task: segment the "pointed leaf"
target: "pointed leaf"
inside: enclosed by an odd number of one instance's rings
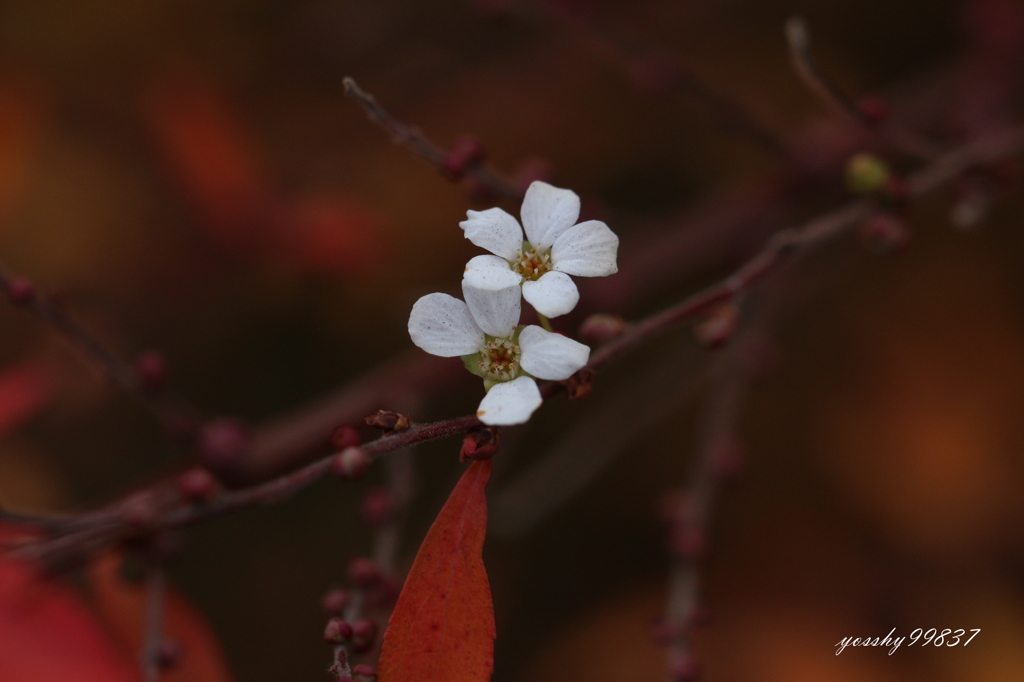
[[[161,673],[161,682],[230,682],[231,677],[217,639],[202,615],[179,592],[168,585],[165,591],[163,610],[163,632],[165,637],[179,642],[183,654],[181,659],[175,666]],[[126,581],[121,575],[123,552],[112,551],[98,556],[90,563],[89,578],[98,613],[127,657],[135,660],[143,648],[146,631],[146,588],[144,583],[137,584]]]
[[[62,680],[74,680],[78,682],[137,682],[138,673],[134,665],[121,658],[114,646],[107,640],[102,628],[85,606],[78,594],[60,579],[42,577],[33,566],[0,554],[0,680],[23,682],[52,682]],[[0,548],[19,537],[18,529],[6,524],[0,524]]]
[[[385,636],[379,666],[379,682],[487,682],[492,673],[495,624],[490,589],[482,558],[487,519],[485,488],[491,472],[490,460],[473,463],[463,475],[424,539],[390,620]]]

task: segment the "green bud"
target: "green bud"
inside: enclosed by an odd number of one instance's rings
[[[872,194],[882,189],[890,177],[890,169],[884,160],[872,154],[866,153],[859,153],[850,158],[846,166],[846,183],[851,192],[858,194]]]

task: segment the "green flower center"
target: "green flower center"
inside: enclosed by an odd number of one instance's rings
[[[511,264],[512,269],[520,274],[525,280],[534,281],[546,273],[552,270],[550,250],[540,251],[524,241],[523,246]]]
[[[486,380],[501,382],[509,381],[517,377],[520,372],[519,362],[521,354],[521,348],[510,339],[496,338],[488,341],[480,353],[478,362],[479,374]]]

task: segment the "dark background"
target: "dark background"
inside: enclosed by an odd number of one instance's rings
[[[477,252],[456,227],[467,208],[488,208],[389,141],[342,93],[341,78],[352,75],[394,113],[445,146],[469,132],[484,140],[494,166],[513,175],[524,161],[543,159],[557,185],[574,189],[622,238],[621,274],[582,290],[581,312],[608,310],[637,319],[724,275],[767,234],[847,200],[839,166],[824,164],[814,180],[720,246],[649,272],[628,259],[668,233],[692,228],[685,212],[729,188],[777,172],[778,162],[759,148],[724,132],[700,101],[652,94],[644,64],[622,69],[617,55],[574,24],[572,4],[553,14],[528,2],[507,13],[500,2],[151,0],[8,0],[0,6],[0,261],[63,295],[74,315],[126,356],[155,346],[170,358],[172,387],[214,416],[235,415],[256,425],[298,407],[411,346],[404,326],[413,301],[431,291],[456,292],[463,262]],[[1024,668],[1024,562],[1021,447],[1024,356],[1022,201],[1016,190],[1000,198],[982,229],[967,233],[950,227],[951,191],[913,206],[910,249],[882,258],[848,238],[815,252],[783,279],[773,324],[775,369],[753,386],[738,429],[750,452],[749,473],[723,496],[705,574],[713,623],[699,635],[698,650],[709,680],[958,680],[1016,680]],[[508,431],[491,489],[493,532],[486,549],[498,620],[495,680],[657,679],[664,664],[648,624],[662,610],[668,561],[656,501],[686,477],[704,387],[696,383],[710,357],[683,328],[659,338],[602,376],[587,402],[544,406],[529,426]],[[809,150],[845,126],[800,84],[789,64],[781,25],[793,13],[807,18],[821,64],[853,93],[889,93],[913,121],[968,106],[971,91],[961,66],[984,36],[1012,34],[1013,2],[587,2],[586,7],[647,51],[679,59],[750,106],[768,126]],[[329,480],[278,506],[248,510],[189,529],[171,576],[212,623],[238,681],[327,679],[319,595],[344,579],[348,558],[369,550],[369,530],[357,520],[358,486]],[[49,329],[10,307],[0,310],[0,376],[22,376],[41,396],[30,417],[0,424],[0,505],[24,511],[56,513],[96,505],[190,461],[165,445],[157,425],[136,403],[111,389]],[[525,469],[559,446],[585,459],[603,454],[584,434],[604,431],[627,444],[589,486],[530,528],[515,527],[519,510],[502,496]],[[419,448],[420,493],[407,527],[406,548],[412,553],[459,471],[454,440]],[[970,647],[833,651],[843,636],[882,636],[892,628],[983,628]],[[478,382],[468,375],[438,395],[411,396],[417,421],[468,413],[480,398]],[[968,127],[939,130],[955,141]]]

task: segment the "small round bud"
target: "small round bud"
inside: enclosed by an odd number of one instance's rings
[[[401,591],[402,584],[393,576],[384,574],[378,584],[371,589],[367,595],[367,604],[389,610],[393,608],[398,597]]]
[[[353,682],[375,682],[377,679],[377,675],[375,670],[372,666],[365,664],[359,664],[352,668]]]
[[[907,224],[900,218],[890,213],[875,213],[858,226],[857,234],[862,244],[871,251],[881,254],[890,254],[900,252],[906,248],[910,240],[910,230]]]
[[[747,465],[747,455],[741,443],[734,438],[725,438],[715,445],[710,457],[710,465],[713,472],[722,482],[731,482],[745,473]]]
[[[142,353],[137,357],[134,366],[137,378],[143,388],[151,392],[156,392],[162,390],[166,384],[168,369],[166,359],[160,351],[150,350]]]
[[[703,558],[706,553],[706,540],[703,532],[694,523],[683,523],[670,530],[668,541],[668,549],[673,555],[690,560],[697,560]]]
[[[467,164],[480,164],[485,158],[486,154],[486,150],[482,142],[475,136],[466,134],[459,137],[452,149],[452,154],[456,154],[464,158]]]
[[[326,614],[333,616],[340,616],[351,603],[351,596],[349,592],[343,589],[334,589],[325,594],[321,602],[321,607]]]
[[[371,526],[379,526],[388,522],[392,517],[394,510],[394,502],[390,491],[382,486],[368,490],[361,501],[360,510],[360,517]]]
[[[516,170],[514,176],[514,184],[517,190],[521,193],[525,193],[531,184],[536,181],[549,182],[552,178],[552,171],[549,163],[544,159],[537,157],[533,157],[522,160]]]
[[[720,306],[711,311],[705,318],[694,327],[695,338],[704,346],[710,348],[718,348],[726,344],[731,338],[737,328],[739,316],[739,310],[736,305],[727,303]]]
[[[350,562],[348,567],[350,580],[357,586],[364,589],[369,589],[376,585],[381,579],[383,574],[378,564],[370,559],[363,557],[355,557]]]
[[[677,67],[669,57],[661,55],[650,55],[633,60],[628,66],[628,75],[630,80],[636,88],[645,93],[657,96],[662,96],[672,93],[678,86],[680,82],[680,74]]]
[[[177,480],[178,493],[184,498],[194,502],[205,502],[213,496],[217,485],[213,476],[205,468],[195,467],[181,474]]]
[[[451,182],[458,182],[464,178],[467,167],[467,159],[461,155],[450,151],[442,160],[439,169],[442,175]]]
[[[857,107],[865,124],[871,127],[878,127],[888,119],[890,113],[890,109],[887,101],[882,97],[875,95],[868,95],[860,99],[857,103]]]
[[[566,382],[566,392],[570,400],[580,400],[586,397],[592,389],[595,371],[588,367],[583,367],[572,375]]]
[[[377,627],[374,621],[367,619],[362,619],[354,623],[352,627],[352,640],[353,650],[357,653],[362,653],[371,649],[373,646],[377,631]]]
[[[29,279],[22,277],[15,277],[10,282],[8,288],[8,295],[13,304],[24,305],[33,301],[36,297],[37,292],[34,285]]]
[[[149,530],[158,518],[158,510],[154,497],[150,492],[142,491],[132,495],[123,503],[122,514],[125,521],[133,527],[139,530]]]
[[[588,316],[580,326],[579,333],[581,339],[596,343],[604,342],[620,336],[627,329],[627,324],[621,316],[601,313]]]
[[[161,643],[156,653],[157,659],[157,664],[161,670],[169,670],[175,668],[180,662],[183,656],[183,649],[179,640],[171,638],[165,638]]]
[[[370,459],[360,447],[349,447],[334,456],[332,462],[332,469],[333,473],[344,480],[358,480],[364,476],[370,464]]]
[[[203,427],[199,441],[199,453],[200,459],[208,468],[217,473],[231,473],[237,468],[247,452],[250,442],[250,433],[248,428],[242,421],[235,418],[222,418],[209,423]]]
[[[470,460],[483,460],[492,458],[498,452],[500,441],[499,430],[493,427],[484,427],[470,432],[465,435],[459,457],[461,463]]]
[[[353,627],[343,619],[335,617],[330,619],[327,623],[324,630],[324,640],[329,643],[334,644],[342,644],[351,641],[353,636]]]
[[[846,167],[846,183],[851,192],[858,194],[872,194],[881,190],[891,175],[889,168],[885,161],[875,155],[867,153],[859,153],[850,158]]]
[[[690,655],[682,655],[674,660],[670,665],[670,673],[672,677],[672,682],[696,682],[700,676],[700,667],[696,660]]]
[[[476,177],[469,177],[464,185],[467,196],[474,202],[479,203],[489,203],[495,201],[498,195],[494,187],[487,182],[483,181]]]
[[[339,451],[344,450],[345,448],[357,446],[361,444],[361,438],[357,430],[353,427],[349,425],[342,425],[335,428],[331,436],[330,443],[333,448]]]
[[[365,423],[370,426],[380,429],[386,432],[401,432],[407,430],[410,424],[408,417],[404,415],[391,410],[378,410],[376,413],[365,418]]]

